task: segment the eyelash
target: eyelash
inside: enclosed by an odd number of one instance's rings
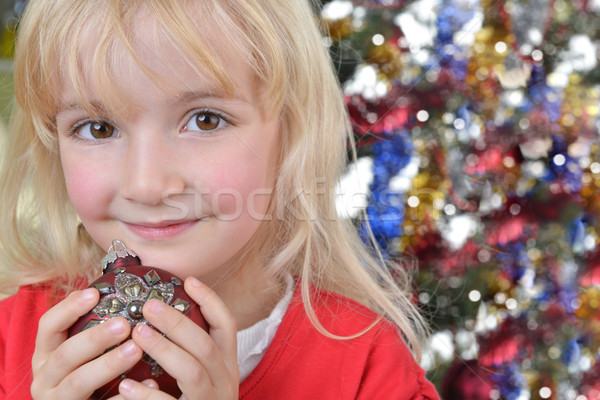
[[[210,109],[198,109],[200,110],[195,110],[188,114],[185,124],[181,130],[195,134],[205,136],[209,136],[215,133],[214,132],[232,124],[229,117],[220,112]],[[71,129],[69,136],[77,140],[97,143],[112,138],[113,136],[105,138],[90,139],[81,136],[80,132],[82,128],[88,125],[96,123],[113,128],[116,133],[119,134],[118,129],[112,124],[106,120],[102,119],[99,120],[87,119],[75,124]],[[193,119],[202,114],[218,118],[217,122],[218,126],[212,129],[206,130],[199,129],[199,130],[185,128],[193,121]]]
[[[69,136],[74,139],[77,140],[90,143],[99,143],[103,141],[114,137],[114,133],[117,133],[117,138],[120,133],[118,129],[112,124],[106,120],[102,119],[95,120],[93,119],[87,119],[77,123],[71,128]],[[95,124],[95,123],[111,127],[114,131],[113,135],[107,138],[101,139],[103,138],[92,139],[86,138],[81,136],[80,130],[87,125]]]
[[[181,130],[185,132],[191,132],[194,134],[205,136],[209,136],[215,134],[215,132],[220,130],[232,124],[230,118],[226,115],[218,111],[211,109],[199,109],[191,111],[185,119],[185,124]],[[185,128],[196,118],[202,114],[218,118],[217,122],[218,126],[212,129],[204,130],[194,130]]]

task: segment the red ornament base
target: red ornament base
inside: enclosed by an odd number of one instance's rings
[[[103,275],[89,286],[97,288],[100,293],[100,300],[97,306],[89,313],[81,317],[69,330],[69,337],[89,328],[107,321],[115,317],[121,316],[128,320],[132,328],[141,323],[149,324],[142,315],[142,308],[145,302],[151,299],[158,299],[176,308],[201,327],[208,331],[208,325],[203,317],[197,304],[184,292],[182,280],[167,271],[157,268],[146,266],[142,266],[139,258],[119,241],[113,241],[113,246],[103,261],[105,266]],[[133,368],[94,392],[92,399],[106,399],[118,394],[118,385],[121,380],[128,378],[138,381],[153,379],[157,382],[161,390],[175,397],[179,397],[181,392],[175,379],[166,373],[156,362],[145,353],[143,357]],[[122,249],[114,250],[120,245]]]

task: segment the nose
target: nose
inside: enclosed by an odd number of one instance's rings
[[[146,135],[137,135],[130,138],[125,155],[126,159],[124,164],[125,169],[121,180],[122,184],[121,193],[125,199],[138,203],[150,206],[160,205],[168,196],[180,193],[185,189],[185,181],[180,172],[174,144],[170,142],[168,138],[163,138],[159,135],[153,133]]]

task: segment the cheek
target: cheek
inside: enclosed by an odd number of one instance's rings
[[[103,207],[108,189],[106,181],[108,174],[97,173],[95,169],[83,167],[87,163],[73,160],[63,160],[63,168],[66,186],[72,204],[83,221],[101,215],[105,207]]]
[[[246,215],[254,216],[258,214],[264,214],[268,205],[273,184],[270,180],[259,172],[253,173],[249,173],[250,169],[229,166],[229,168],[225,168],[218,173],[213,175],[209,198],[211,211],[216,215],[230,219]]]
[[[259,219],[265,215],[273,189],[275,179],[274,168],[268,154],[255,155],[246,151],[227,159],[236,162],[222,162],[209,174],[210,184],[209,207],[214,214],[229,219],[244,216],[248,216]]]

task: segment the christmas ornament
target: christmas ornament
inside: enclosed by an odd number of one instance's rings
[[[139,257],[119,240],[114,240],[107,254],[102,261],[103,275],[88,287],[95,287],[100,293],[99,303],[88,314],[81,317],[69,330],[69,337],[84,330],[105,322],[115,317],[123,317],[129,322],[132,328],[139,324],[148,324],[142,313],[145,302],[152,299],[156,299],[165,302],[178,310],[204,329],[208,331],[208,326],[202,315],[198,306],[185,292],[183,288],[183,281],[169,272],[155,267],[142,266]],[[156,361],[145,353],[141,360],[127,372],[94,392],[92,399],[103,399],[118,395],[118,385],[121,380],[128,378],[138,381],[153,379],[157,382],[161,390],[175,397],[179,397],[181,392],[175,379],[166,373]]]

